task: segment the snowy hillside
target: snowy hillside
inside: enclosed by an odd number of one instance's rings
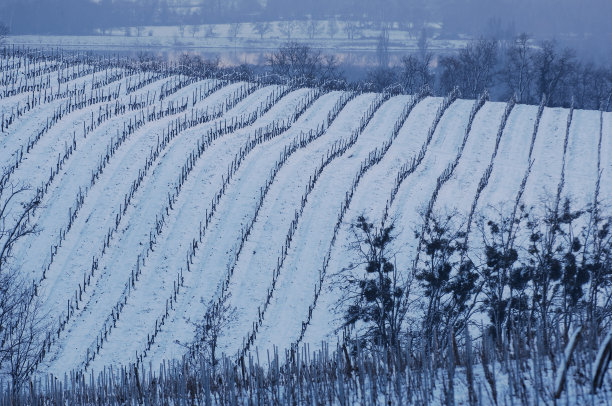
[[[592,201],[596,186],[599,154],[601,158],[600,198],[609,201],[612,194],[612,114],[591,111],[543,108],[532,106],[414,95],[366,94],[179,76],[50,61],[27,62],[23,57],[0,57],[0,161],[10,174],[3,184],[32,186],[15,205],[35,197],[41,202],[28,223],[38,225],[39,232],[20,240],[13,253],[14,263],[34,285],[52,326],[46,335],[47,350],[38,369],[58,375],[70,370],[100,370],[105,366],[139,361],[156,365],[166,359],[180,357],[198,337],[196,326],[220,301],[235,310],[221,336],[218,351],[229,354],[288,347],[297,343],[335,342],[340,315],[335,312],[338,287],[330,283],[330,275],[355,260],[346,245],[351,238],[350,223],[363,213],[376,224],[394,219],[399,234],[396,240],[397,268],[407,267],[418,248],[412,234],[428,204],[435,210],[453,209],[466,214],[515,198],[525,178],[523,200],[527,205],[538,204],[541,198],[556,192],[559,184],[582,205]]]

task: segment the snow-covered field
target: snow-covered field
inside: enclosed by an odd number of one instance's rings
[[[60,89],[82,89],[83,104],[67,93],[20,113],[0,135],[0,163],[13,170],[9,182],[33,187],[24,199],[39,194],[40,206],[31,222],[39,225],[40,232],[18,242],[13,261],[34,284],[52,323],[49,347],[39,371],[62,375],[64,371],[133,362],[137,359],[155,364],[183,354],[195,338],[196,327],[214,301],[223,296],[234,312],[219,342],[219,350],[232,355],[244,349],[245,340],[258,324],[251,349],[285,348],[299,340],[303,322],[308,320],[323,263],[329,251],[328,275],[350,264],[353,254],[347,248],[350,224],[360,213],[379,224],[400,170],[427,144],[426,153],[416,168],[401,184],[389,212],[400,233],[397,239],[398,266],[405,266],[414,253],[413,231],[436,186],[436,180],[457,157],[464,138],[473,100],[456,100],[445,110],[428,143],[427,136],[443,99],[427,97],[417,102],[393,139],[393,127],[414,97],[401,94],[379,103],[381,95],[344,93],[174,77],[160,77],[114,69],[117,79],[94,87],[110,71],[90,72],[88,66],[54,67],[37,78],[51,77],[48,94],[57,93],[57,77],[82,72],[61,85]],[[528,206],[556,191],[564,171],[564,191],[582,205],[592,201],[597,179],[597,159],[601,156],[601,198],[609,204],[612,196],[612,113],[603,113],[600,147],[600,112],[575,111],[567,133],[569,109],[545,109],[533,144],[532,163],[523,197]],[[527,170],[537,106],[514,106],[495,151],[496,138],[506,105],[488,102],[477,113],[456,167],[437,195],[435,210],[470,211],[482,175],[493,162],[491,176],[477,203],[478,209],[514,199]],[[334,311],[337,293],[326,277],[302,341],[317,345],[323,340],[333,341],[339,317]],[[339,230],[333,229],[342,206],[364,161],[391,139],[389,150],[359,180]],[[0,115],[6,120],[40,95],[26,91],[0,98]],[[32,66],[3,70],[22,77]],[[75,104],[57,120],[49,121],[59,109]],[[563,145],[566,132],[569,137],[564,161]],[[330,120],[329,113],[338,107],[340,113]],[[42,136],[28,148],[28,144],[42,130]],[[370,119],[362,132],[359,123]],[[12,62],[2,58],[0,67]],[[349,148],[333,154],[349,142]]]
[[[265,63],[266,57],[288,41],[295,41],[306,44],[325,53],[333,53],[339,62],[359,66],[373,66],[377,64],[376,49],[382,27],[371,26],[365,27],[362,23],[330,20],[286,20],[261,23],[213,24],[170,26],[119,27],[93,33],[89,35],[9,35],[7,43],[15,46],[48,49],[60,48],[72,50],[110,52],[123,52],[135,55],[140,52],[161,52],[172,60],[185,52],[193,52],[208,58],[218,58],[223,66],[233,66],[245,63],[258,65]],[[398,65],[402,56],[419,51],[418,40],[422,31],[396,25],[388,27],[390,61]],[[468,39],[448,39],[439,37],[440,24],[428,23],[428,49],[437,54],[452,52],[465,46]]]
[[[239,48],[274,49],[284,42],[291,40],[304,41],[318,48],[340,50],[364,50],[375,51],[378,38],[383,27],[369,26],[356,22],[329,20],[285,20],[258,23],[210,24],[195,25],[163,26],[119,27],[102,31],[98,30],[93,35],[11,35],[8,41],[16,45],[76,47],[81,49],[85,46],[111,49],[137,47],[185,47],[225,49],[235,47]],[[422,31],[396,25],[386,27],[390,42],[390,51],[418,50],[417,41]],[[438,38],[441,24],[429,23],[427,27],[430,37],[430,48],[437,50],[451,49],[464,45],[466,40],[446,40]]]

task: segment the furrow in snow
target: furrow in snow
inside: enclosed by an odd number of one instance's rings
[[[142,131],[151,131],[150,137],[143,137],[140,130],[128,136],[124,142],[118,145],[119,139],[118,133],[123,131],[125,117],[117,116],[105,122],[89,134],[85,145],[78,147],[71,158],[67,161],[58,177],[57,181],[53,183],[41,201],[41,207],[38,211],[35,220],[42,231],[37,235],[22,242],[20,250],[30,250],[35,249],[42,254],[35,256],[20,256],[25,260],[21,265],[22,269],[32,273],[32,277],[38,279],[41,270],[49,267],[52,258],[49,251],[51,247],[59,245],[60,231],[64,236],[74,221],[70,221],[70,216],[77,216],[92,186],[92,173],[108,151],[108,146],[113,144],[119,156],[123,156],[128,152],[123,152],[123,148],[135,155],[139,155],[148,143],[155,141],[154,137],[157,133],[153,128],[164,127],[175,117],[169,117],[144,127]],[[218,92],[217,100],[232,90],[232,85],[227,90]],[[109,162],[113,162],[115,158],[114,153]],[[140,149],[133,150],[137,145],[141,145]],[[128,179],[128,171],[123,174]],[[83,201],[77,202],[80,195]],[[210,102],[216,102],[214,96]],[[182,96],[187,94],[187,89]]]
[[[437,109],[441,106],[442,98],[428,98],[416,106],[406,121],[384,160],[365,175],[360,185],[355,192],[351,205],[345,215],[343,224],[338,233],[338,239],[341,243],[334,246],[331,252],[328,268],[331,274],[324,283],[308,327],[303,338],[303,342],[316,344],[329,337],[340,324],[335,308],[338,297],[337,287],[331,283],[335,273],[347,265],[356,261],[355,253],[348,249],[347,244],[353,237],[350,227],[352,221],[359,215],[364,215],[377,226],[380,222],[382,213],[392,189],[395,185],[395,175],[403,165],[407,164],[418,155],[427,138],[429,128],[435,117]]]
[[[540,206],[544,203],[550,205],[555,198],[560,176],[562,164],[563,146],[565,135],[568,110],[559,108],[545,108],[541,120],[539,130],[534,147],[533,154],[533,166],[526,185],[523,197],[524,201],[527,206]]]
[[[575,110],[573,115],[569,138],[565,172],[565,188],[562,196],[569,198],[574,209],[584,209],[587,205],[592,203],[594,198],[597,170],[600,111],[593,111]]]
[[[346,193],[350,193],[355,174],[359,172],[365,159],[371,156],[372,152],[387,142],[396,121],[411,98],[403,96],[393,98],[384,104],[376,113],[369,124],[353,146],[343,155],[330,163],[324,171],[308,199],[301,221],[297,228],[292,246],[276,284],[276,289],[252,348],[259,347],[264,350],[277,344],[286,349],[301,332],[301,320],[293,315],[303,313],[311,302],[312,292],[319,278],[318,270],[325,256],[334,234],[334,228],[338,213],[338,209],[346,197]],[[232,343],[225,344],[231,353]]]
[[[162,235],[161,250],[151,258],[156,261],[158,272],[152,272],[145,283],[147,288],[136,292],[123,314],[114,337],[109,340],[108,346],[92,366],[99,367],[115,360],[110,358],[117,348],[131,348],[130,353],[145,353],[147,338],[155,334],[156,317],[165,312],[164,301],[171,292],[173,279],[177,269],[185,267],[185,257],[168,255],[165,242],[172,242],[173,251],[187,253],[195,235],[197,241],[200,225],[193,220],[200,218],[207,207],[202,204],[211,200],[218,187],[203,187],[219,176],[209,166],[207,170],[202,169],[197,182],[189,184],[186,194],[177,201],[177,216],[173,219],[168,232]],[[233,256],[224,252],[235,250],[236,240],[240,241],[240,226],[248,221],[262,185],[274,162],[270,157],[277,156],[294,136],[298,135],[302,129],[317,127],[325,118],[328,110],[336,102],[338,94],[322,96],[285,134],[268,141],[257,148],[244,160],[226,191],[212,224],[201,244],[205,256],[214,252],[226,258]],[[184,282],[178,303],[173,305],[173,311],[190,313],[191,320],[195,323],[202,314],[204,306],[200,301],[206,293],[201,289],[202,283],[208,282],[207,291],[222,279],[225,267],[213,268],[201,264],[196,257],[194,264],[183,274]],[[225,166],[232,150],[228,144],[217,155],[226,157]],[[150,351],[163,348],[163,333]],[[173,323],[164,323],[164,330],[176,332]],[[206,250],[206,246],[215,246],[213,251]],[[187,304],[187,308],[180,308],[182,302]],[[152,296],[144,292],[156,292]],[[210,245],[215,238],[218,242]],[[186,303],[183,297],[190,299]],[[137,319],[138,323],[130,322]]]
[[[194,147],[196,147],[199,137],[191,138],[182,136],[177,139],[182,141],[173,144],[162,160],[161,168],[153,172],[152,186],[144,191],[154,203],[155,210],[142,215],[130,213],[130,217],[135,217],[138,221],[142,217],[148,218],[149,222],[141,225],[146,227],[159,213],[166,199],[159,199],[160,189],[167,191],[161,192],[163,196],[170,192],[174,193],[173,183],[180,175],[181,165]],[[107,309],[104,313],[110,314],[112,306],[116,303],[118,296],[122,294],[124,284],[130,271],[123,268],[130,267],[137,260],[136,255],[144,249],[149,243],[150,235],[147,230],[143,233],[143,227],[138,223],[138,233],[131,234],[133,243],[137,244],[131,252],[134,252],[134,257],[127,260],[122,254],[124,246],[113,244],[109,260],[101,265],[103,275],[96,285],[98,285],[104,281],[104,289],[101,293],[104,299],[99,305]],[[285,110],[298,100],[307,90],[298,90],[284,99],[282,108],[274,107],[271,111],[255,123],[259,124],[286,117]],[[223,138],[228,138],[234,149],[243,144],[246,137],[250,132],[248,128]],[[91,334],[92,332],[75,331],[76,341],[80,341],[80,334]],[[255,108],[259,107],[259,103],[253,99],[251,105]],[[77,363],[85,357],[82,355],[77,357]],[[148,202],[147,198],[141,197],[141,201]],[[96,292],[89,301],[95,300]],[[117,289],[108,289],[109,284]],[[146,263],[156,264],[155,260]],[[89,313],[95,309],[87,309]],[[176,154],[173,160],[171,154]]]
[[[77,218],[76,230],[70,235],[66,242],[66,246],[62,261],[66,262],[66,267],[72,272],[60,275],[63,281],[76,287],[91,266],[91,259],[93,255],[97,255],[104,235],[110,227],[115,224],[115,217],[111,212],[119,207],[124,201],[124,193],[127,193],[133,180],[138,177],[139,170],[142,174],[141,166],[149,156],[151,148],[154,150],[163,129],[176,118],[171,118],[141,129],[148,136],[132,137],[132,142],[125,147],[111,163],[93,189],[91,196],[86,203],[82,215]],[[216,126],[219,122],[215,121],[187,131],[172,140],[178,143],[180,152],[177,156],[182,162],[185,157],[185,148],[192,148],[198,141],[200,132],[206,133],[205,129]],[[263,90],[251,96],[255,106],[269,95],[270,90]],[[175,180],[177,176],[176,171],[169,170],[163,184],[167,191],[170,179]],[[222,90],[212,101],[216,103],[226,97],[227,93]],[[166,160],[162,159],[163,163],[171,168],[177,166],[176,160]],[[90,251],[77,255],[71,253],[76,249]],[[104,201],[105,212],[101,211],[98,203]],[[133,156],[141,156],[141,159],[134,160]],[[58,302],[57,305],[63,308],[65,304]],[[152,199],[157,203],[164,200]],[[152,214],[153,218],[156,213],[150,213],[148,219]],[[147,176],[142,180],[148,180]],[[68,290],[67,294],[73,293]]]

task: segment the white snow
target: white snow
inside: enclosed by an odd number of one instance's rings
[[[40,186],[56,166],[58,155],[75,140],[77,146],[49,187],[34,218],[41,231],[18,242],[13,257],[26,278],[34,280],[52,323],[65,316],[68,300],[73,301],[96,256],[100,264],[68,321],[46,356],[41,371],[60,375],[71,369],[84,367],[86,355],[127,287],[137,260],[142,273],[130,291],[120,316],[89,368],[99,370],[106,365],[131,362],[145,351],[148,336],[153,335],[181,269],[184,280],[169,315],[144,359],[155,363],[182,355],[194,338],[195,326],[222,292],[229,294],[228,303],[235,310],[219,343],[219,350],[232,354],[241,349],[272,286],[272,273],[310,178],[334,143],[348,139],[377,95],[363,94],[350,101],[323,135],[292,154],[277,173],[256,216],[255,209],[262,189],[281,154],[301,133],[316,129],[326,122],[329,112],[345,92],[323,93],[288,130],[256,146],[243,161],[222,194],[188,271],[186,261],[194,239],[199,239],[200,226],[227,177],[228,167],[256,130],[288,117],[313,89],[293,89],[250,126],[226,134],[210,144],[194,165],[167,215],[151,252],[147,254],[150,235],[166,206],[168,193],[174,192],[184,164],[204,134],[224,120],[254,112],[280,86],[268,86],[257,90],[218,119],[183,131],[171,140],[147,171],[103,254],[103,243],[124,203],[124,198],[158,140],[176,120],[190,115],[191,100],[187,111],[145,124],[128,137],[109,161],[93,187],[89,182],[113,136],[142,112],[136,111],[114,116],[83,136],[83,126],[105,106],[102,102],[67,114],[42,137],[11,176],[12,182]],[[398,117],[412,96],[394,96],[383,104],[352,147],[325,167],[309,195],[253,346],[263,352],[273,346],[286,348],[297,340],[313,299],[323,261],[331,246],[328,273],[303,342],[317,345],[323,340],[334,340],[342,309],[335,309],[339,292],[332,275],[357,259],[346,247],[351,238],[350,223],[362,213],[378,226],[400,169],[419,153],[442,99],[429,97],[416,104],[384,158],[362,177],[331,247],[338,211],[365,157],[388,140]],[[388,215],[396,224],[397,237],[393,246],[399,270],[408,270],[417,245],[412,232],[421,220],[421,211],[430,200],[438,178],[457,155],[474,101],[457,99],[444,113],[421,164],[403,181]],[[505,103],[487,102],[477,114],[458,166],[439,193],[433,210],[468,212],[480,180],[491,159]],[[529,164],[527,160],[537,106],[516,105],[503,133],[488,185],[479,198],[477,211],[514,200]],[[571,197],[579,207],[591,202],[595,192],[600,112],[575,110],[569,135],[563,194]],[[563,145],[569,109],[546,108],[543,115],[533,151],[534,161],[523,199],[529,206],[554,197],[561,178]],[[64,99],[36,107],[18,119],[0,138],[0,160],[6,167],[15,161],[14,153],[39,131]],[[612,204],[612,114],[603,113],[600,199]],[[86,194],[82,206],[43,280],[39,280],[72,210],[79,189]],[[215,108],[243,84],[229,84],[196,104],[195,108]],[[214,81],[200,81],[187,86],[163,100],[180,102]],[[27,93],[0,99],[0,113],[27,101]],[[133,98],[159,89],[168,79],[159,80],[131,94]],[[91,88],[92,74],[69,82],[68,86]],[[128,100],[125,78],[104,87],[105,92],[122,83],[120,102]],[[254,221],[253,228],[237,258],[242,229]],[[226,290],[220,289],[230,266],[235,267]]]

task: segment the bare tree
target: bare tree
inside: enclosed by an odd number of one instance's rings
[[[456,211],[443,215],[436,213],[424,218],[424,225],[421,231],[415,233],[415,237],[421,240],[420,248],[420,255],[415,258],[415,276],[424,290],[427,305],[423,320],[423,329],[426,340],[431,346],[436,341],[455,333],[460,329],[465,327],[470,314],[474,309],[473,297],[478,276],[471,261],[463,261],[460,254],[464,249],[465,233],[460,216]]]
[[[192,37],[194,37],[198,34],[200,30],[200,26],[196,24],[195,24],[191,26],[190,27],[190,31],[192,35]]]
[[[330,36],[333,39],[338,32],[339,30],[338,24],[336,19],[334,18],[333,18],[328,21],[328,25],[327,29]]]
[[[17,283],[17,273],[13,270],[11,271],[7,270],[0,273],[0,371],[3,371],[3,367],[9,356],[9,346],[6,339],[10,326],[13,322],[15,313],[18,306],[20,293],[19,289],[16,289]]]
[[[469,98],[475,98],[492,85],[495,71],[494,70],[497,60],[497,43],[492,40],[480,39],[470,43],[455,56],[446,56],[441,59],[442,73],[440,79],[440,84],[444,92],[450,92],[453,88],[458,87],[464,97]]]
[[[377,51],[377,56],[379,67],[383,68],[387,68],[389,64],[389,33],[386,27],[383,27],[379,35],[378,39],[376,53]]]
[[[322,55],[322,62],[320,66],[319,71],[318,77],[321,82],[329,82],[333,81],[337,83],[346,82],[342,72],[339,68],[339,61],[335,55]]]
[[[273,73],[288,77],[294,78],[301,77],[312,80],[316,78],[321,69],[323,59],[320,52],[312,50],[309,46],[300,44],[296,42],[290,42],[281,46],[278,51],[268,56],[268,63],[271,68]]]
[[[306,29],[308,36],[310,39],[314,39],[315,35],[316,35],[320,28],[320,24],[317,20],[309,19],[306,25]]]
[[[413,94],[418,92],[426,86],[432,87],[434,82],[434,76],[430,66],[433,56],[428,50],[427,31],[423,28],[417,43],[418,47],[418,53],[409,55],[402,58],[402,69],[400,75],[400,79],[406,91]]]
[[[432,57],[429,51],[429,45],[427,29],[423,28],[420,33],[419,40],[418,38],[417,44],[419,55],[422,60],[429,59]]]
[[[145,51],[138,51],[136,58],[138,62],[139,68],[144,71],[148,69],[153,70],[159,69],[162,63],[161,59],[155,56],[153,53]]]
[[[430,69],[430,66],[432,55],[428,53],[421,57],[422,56],[409,55],[401,59],[402,61],[401,81],[407,91],[412,94],[416,93],[426,86],[432,86],[434,77]]]
[[[594,110],[601,109],[607,110],[612,92],[612,80],[611,71],[605,68],[596,66],[593,62],[588,62],[584,63],[575,63],[573,69],[570,70],[568,84],[571,89],[567,91],[563,92],[568,97],[574,97],[574,107],[582,109],[590,109]]]
[[[210,363],[213,374],[216,369],[219,359],[217,348],[219,339],[223,333],[233,320],[236,309],[228,304],[231,294],[231,292],[222,298],[218,303],[208,303],[208,310],[204,318],[200,323],[196,324],[196,335],[199,339],[195,345],[199,350],[199,354]]]
[[[263,39],[266,34],[270,32],[272,28],[270,23],[268,22],[258,22],[253,24],[253,27],[255,31],[256,32],[260,35],[260,39]]]
[[[0,373],[4,372],[11,378],[13,391],[18,391],[28,376],[33,372],[37,360],[44,349],[42,343],[42,339],[46,330],[43,324],[44,319],[40,313],[40,305],[34,288],[29,286],[15,268],[12,262],[12,254],[15,244],[26,236],[37,233],[37,226],[30,224],[31,217],[39,205],[38,196],[31,197],[30,189],[24,186],[10,184],[9,175],[6,171],[0,180]]]
[[[515,95],[517,102],[528,102],[532,101],[532,88],[534,77],[534,70],[532,53],[533,52],[529,44],[529,38],[527,34],[523,33],[517,37],[512,45],[507,49],[505,57],[505,63],[500,73],[502,79],[510,94],[506,96]]]
[[[288,20],[287,21],[283,21],[278,23],[278,26],[280,31],[287,39],[291,39],[293,33],[296,27],[296,23],[294,21]]]
[[[359,30],[358,24],[353,21],[346,21],[344,27],[344,32],[346,33],[349,40],[353,40],[358,33],[360,29]]]
[[[229,35],[232,39],[236,40],[239,34],[242,27],[241,23],[232,23],[231,25],[230,23],[229,32],[228,30]]]
[[[491,324],[491,333],[497,346],[502,349],[504,326],[510,327],[513,320],[523,316],[525,297],[524,291],[527,283],[524,271],[520,266],[516,242],[517,235],[524,222],[523,212],[526,208],[522,205],[510,214],[502,208],[498,209],[497,220],[483,215],[477,220],[478,229],[482,237],[483,256],[485,260],[478,271],[483,282],[482,287],[482,309],[489,317]]]
[[[215,26],[213,25],[208,25],[205,30],[204,36],[207,38],[211,38],[216,37]]]
[[[568,105],[572,95],[569,92],[569,80],[573,71],[576,69],[575,52],[568,48],[558,51],[557,44],[553,41],[546,41],[541,44],[541,48],[533,55],[533,61],[535,72],[536,90],[538,95],[545,94],[547,97],[548,106],[553,106]]]
[[[29,377],[35,370],[37,362],[44,350],[44,339],[48,326],[41,311],[41,304],[31,288],[28,289],[19,284],[13,284],[12,288],[21,293],[20,297],[16,300],[12,309],[11,319],[2,335],[4,356],[8,369],[8,373],[12,381],[14,394],[18,392]]]
[[[9,173],[5,172],[0,181],[0,273],[6,271],[9,266],[13,248],[16,242],[26,236],[37,232],[36,226],[29,226],[30,217],[35,211],[39,204],[39,200],[36,196],[29,200],[21,198],[30,192],[30,188],[9,183]]]
[[[185,32],[186,26],[184,24],[180,24],[178,29],[179,31],[180,36],[183,37],[185,36]]]

